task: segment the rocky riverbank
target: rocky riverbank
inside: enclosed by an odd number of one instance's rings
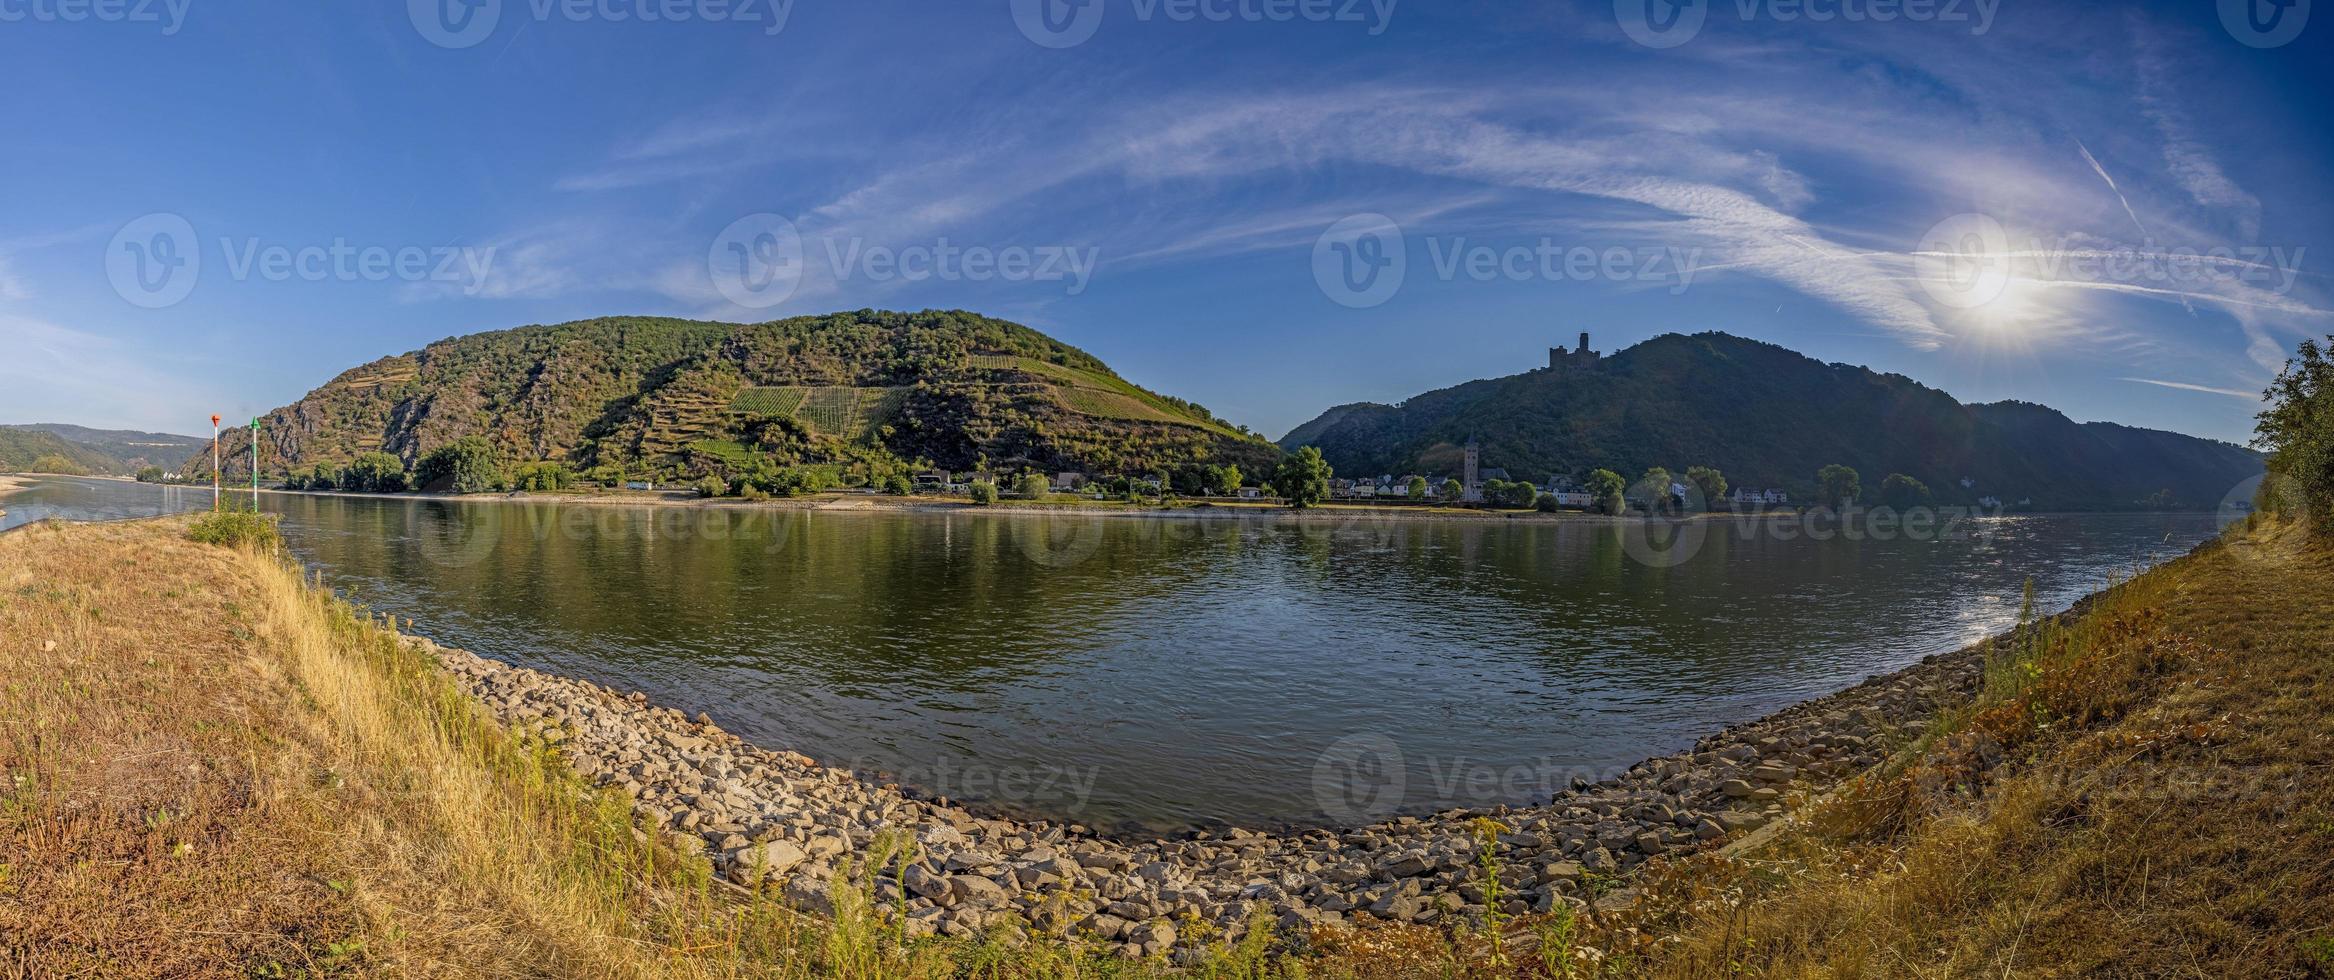
[[[1101,939],[1129,956],[1170,953],[1203,923],[1237,936],[1260,904],[1286,929],[1364,918],[1424,923],[1484,912],[1473,820],[1488,815],[1508,829],[1496,838],[1502,908],[1517,913],[1588,901],[1645,860],[1715,846],[1776,819],[1796,795],[1816,792],[1881,760],[1892,745],[1919,732],[1938,708],[1966,697],[1979,683],[1984,645],[1941,657],[1707,738],[1688,753],[1650,760],[1609,781],[1568,789],[1542,805],[1448,812],[1351,829],[1270,834],[1236,830],[1137,842],[1113,840],[1073,824],[993,819],[862,780],[795,753],[747,744],[709,721],[626,694],[415,640],[432,650],[453,677],[507,723],[542,728],[556,738],[577,770],[635,800],[638,811],[684,847],[703,850],[733,883],[775,887],[800,908],[821,910],[839,866],[886,830],[912,836],[921,852],[899,881],[880,884],[886,900],[905,901],[907,930],[919,934],[965,935],[1007,923]]]

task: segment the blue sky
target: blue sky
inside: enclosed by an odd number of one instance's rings
[[[2024,398],[2101,419],[2243,441],[2259,391],[2301,337],[2334,333],[2334,204],[2324,192],[2334,138],[2324,104],[2334,13],[2194,3],[2118,6],[1955,0],[1873,7],[1867,0],[1544,3],[1305,0],[1098,0],[1041,10],[1041,1],[422,0],[374,3],[0,0],[0,57],[13,83],[0,98],[0,418],[197,432],[212,410],[237,418],[289,402],[344,368],[463,333],[616,313],[752,320],[853,308],[963,307],[1027,323],[1100,355],[1133,379],[1275,436],[1334,403],[1381,400],[1532,367],[1584,329],[1608,352],[1663,332],[1719,329],[1913,377],[1971,401]],[[751,262],[793,258],[774,292]]]

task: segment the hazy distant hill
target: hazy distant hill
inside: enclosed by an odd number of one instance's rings
[[[115,474],[130,474],[145,466],[151,465],[169,468],[199,449],[208,449],[208,438],[123,430],[99,430],[71,424],[38,423],[21,425],[0,426],[0,429],[51,435],[91,455],[83,456],[84,464],[95,472]]]
[[[662,476],[717,471],[765,460],[786,463],[830,461],[872,451],[963,469],[979,464],[1102,473],[1148,471],[1193,462],[1232,462],[1259,470],[1280,455],[1272,443],[1219,421],[1198,406],[1136,387],[1094,357],[1023,326],[966,312],[856,312],[754,324],[625,317],[521,328],[450,339],[354,369],[263,419],[264,470],[272,475],[380,449],[412,461],[470,434],[490,437],[511,460],[563,460],[585,467],[614,463]],[[229,438],[227,470],[248,472],[247,441]],[[208,474],[209,458],[186,459],[189,473]]]
[[[1967,405],[1905,377],[1814,360],[1778,346],[1718,333],[1661,336],[1603,359],[1568,358],[1562,366],[1420,394],[1397,406],[1364,403],[1333,408],[1282,438],[1284,448],[1317,445],[1341,474],[1454,473],[1470,437],[1482,446],[1482,463],[1534,481],[1606,467],[1633,477],[1649,467],[1716,466],[1737,486],[1785,488],[1805,500],[1821,467],[1839,462],[1859,469],[1868,498],[1887,474],[1902,472],[1926,482],[1941,500],[1971,501],[1989,495],[2037,509],[2209,508],[2263,468],[2258,454],[2226,443],[2105,423],[2079,424],[2044,406],[2013,402]]]

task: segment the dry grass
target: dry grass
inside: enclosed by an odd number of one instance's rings
[[[1633,944],[1604,937],[1638,975],[1691,977],[2334,976],[2334,647],[2334,549],[2291,526],[2266,525],[2226,546],[2212,547],[2118,589],[2066,624],[2036,628],[1997,659],[1981,702],[1939,720],[1946,736],[1907,752],[1898,766],[1846,791],[1802,832],[1747,863],[1704,862],[1672,873],[1646,918],[1666,940]]]
[[[1162,964],[1107,961],[1073,945],[999,935],[975,942],[905,941],[864,887],[839,891],[836,922],[801,919],[764,898],[738,899],[712,885],[706,864],[636,831],[624,804],[578,783],[545,741],[497,728],[412,650],[265,555],[189,542],[183,521],[32,529],[0,538],[0,977],[277,976],[706,977],[1147,977],[1169,972]],[[1280,956],[1258,943],[1222,947],[1187,974],[1207,977],[1790,976],[2327,976],[2334,967],[2334,601],[2334,552],[2287,526],[2272,526],[2139,579],[2061,625],[2032,630],[2001,654],[1982,700],[1939,719],[1944,734],[1824,808],[1824,819],[1747,861],[1705,857],[1662,866],[1644,880],[1646,900],[1629,912],[1513,923],[1509,941],[1422,929],[1323,932],[1301,956]]]
[[[310,585],[271,555],[192,542],[187,518],[126,524],[33,528],[0,539],[0,977],[375,976],[588,977],[1149,977],[1166,971],[1164,964],[1107,960],[1083,945],[1000,934],[973,941],[907,940],[877,904],[866,873],[834,896],[843,912],[832,921],[796,916],[766,896],[739,897],[713,883],[707,862],[636,830],[625,801],[587,787],[561,763],[550,741],[501,729],[408,644]],[[1192,976],[1247,977],[1385,975],[1316,958],[1303,970],[1256,944],[1220,946]]]

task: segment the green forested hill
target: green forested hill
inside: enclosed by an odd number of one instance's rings
[[[1094,357],[1023,326],[956,310],[909,313],[863,311],[755,324],[626,317],[522,328],[450,339],[350,370],[299,401],[263,417],[263,470],[271,476],[384,450],[408,462],[466,436],[485,436],[511,461],[554,460],[588,468],[618,467],[635,477],[725,473],[741,467],[893,459],[964,469],[977,465],[1109,473],[1147,471],[1201,461],[1261,468],[1279,455],[1273,444],[1214,419],[1203,408],[1131,385]],[[249,473],[248,447],[229,438],[227,471]],[[185,462],[189,473],[208,474],[205,456]]]
[[[2104,423],[2077,424],[2047,407],[2013,402],[1970,406],[1904,377],[1814,360],[1777,346],[1718,333],[1662,336],[1596,362],[1480,381],[1419,395],[1398,406],[1359,404],[1336,407],[1284,436],[1283,448],[1316,445],[1341,474],[1454,473],[1469,438],[1481,444],[1483,464],[1535,482],[1604,467],[1632,476],[1656,465],[1680,474],[1689,466],[1716,466],[1737,486],[1784,489],[1808,500],[1819,469],[1834,462],[1859,469],[1868,499],[1887,474],[1902,472],[1926,483],[1941,501],[1972,501],[1985,495],[2037,509],[2210,508],[2263,468],[2257,453],[2225,443]]]
[[[76,469],[86,473],[119,475],[126,472],[118,461],[100,452],[70,443],[54,434],[29,427],[0,426],[0,472],[30,471],[40,461],[60,458],[72,464],[67,470]]]
[[[146,466],[171,467],[198,449],[206,451],[210,441],[206,438],[129,430],[99,430],[77,425],[54,423],[0,426],[1,429],[48,434],[89,453],[80,460],[94,472],[126,475]]]

